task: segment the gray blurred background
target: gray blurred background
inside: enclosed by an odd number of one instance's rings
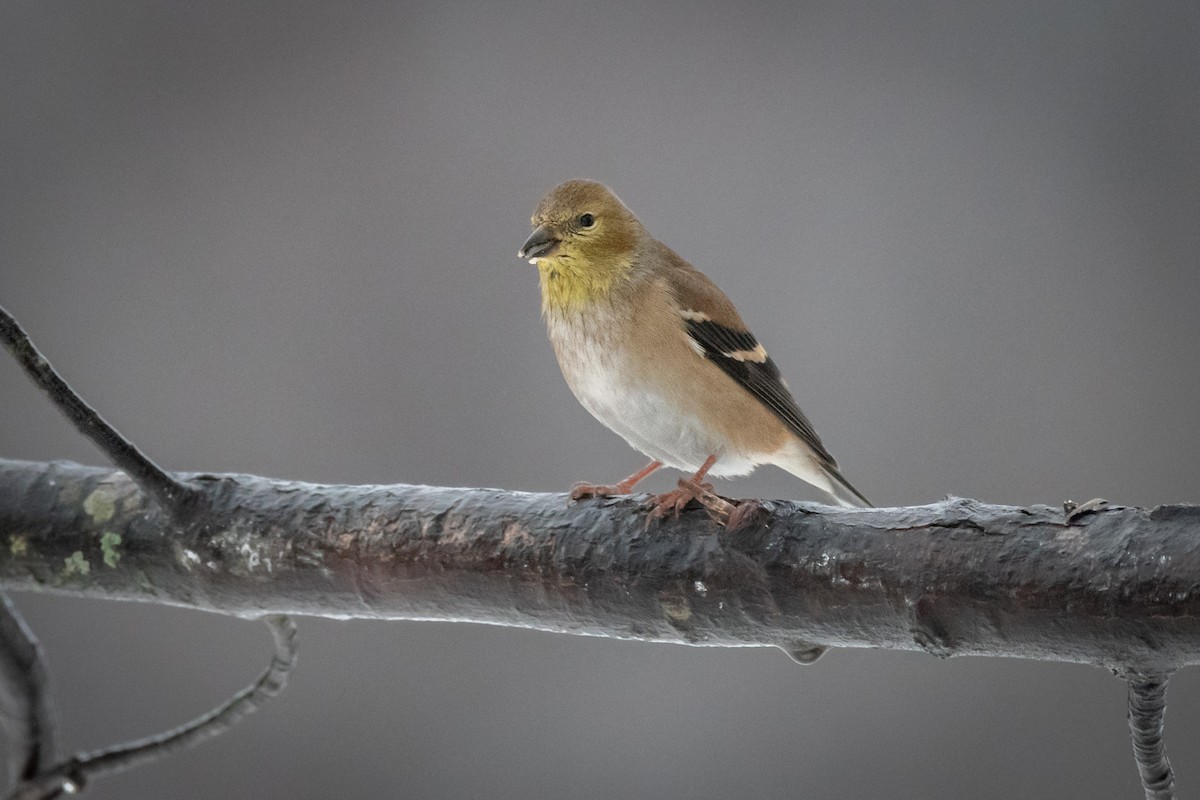
[[[1200,6],[1190,2],[721,4],[156,2],[63,3],[7,0],[0,10],[0,294],[62,372],[121,429],[169,469],[248,472],[322,482],[409,482],[560,491],[576,479],[615,480],[644,460],[588,416],[565,389],[540,323],[535,270],[514,258],[539,195],[570,176],[607,181],[657,235],[723,285],[764,340],[849,477],[879,504],[919,504],[950,493],[1021,505],[1101,496],[1128,505],[1200,500],[1200,354]],[[843,650],[803,669],[773,649],[715,650],[609,641],[461,624],[302,621],[301,667],[286,695],[228,735],[166,762],[95,784],[93,798],[708,798],[751,797],[1023,798],[1140,796],[1125,727],[1123,684],[1095,667]],[[251,679],[267,661],[270,639],[261,625],[194,612],[21,594],[15,598],[46,646],[67,748],[94,748],[157,730],[199,713]],[[105,463],[30,386],[7,358],[0,358],[0,456]],[[1167,741],[1185,791],[1200,792],[1200,678],[1186,671],[1172,682]],[[815,498],[798,480],[769,469],[719,488],[734,495]]]

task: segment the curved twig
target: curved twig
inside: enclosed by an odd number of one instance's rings
[[[283,690],[296,659],[296,626],[290,617],[274,615],[263,618],[271,630],[274,642],[274,654],[269,665],[256,682],[239,692],[223,705],[172,731],[93,753],[78,755],[40,774],[36,778],[21,785],[9,796],[8,800],[49,800],[65,793],[74,794],[82,790],[90,779],[115,773],[157,760],[180,750],[191,747],[226,731],[246,716],[259,709]]]
[[[137,448],[74,391],[39,351],[17,321],[7,310],[0,306],[0,341],[21,366],[31,380],[69,420],[79,432],[88,438],[181,524],[185,524],[198,495],[195,490],[171,476]]]
[[[47,688],[47,673],[40,645],[8,597],[0,593],[0,720],[6,732],[9,755],[9,784],[14,785],[35,778],[46,763],[52,763],[55,757],[55,725]]]
[[[1152,678],[1131,678],[1128,683],[1129,723],[1135,756],[1146,800],[1172,800],[1176,797],[1173,771],[1165,752],[1163,734],[1167,680],[1166,675]]]

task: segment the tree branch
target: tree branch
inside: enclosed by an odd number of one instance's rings
[[[296,658],[295,623],[287,616],[269,616],[265,620],[273,636],[274,652],[271,662],[255,683],[243,689],[219,707],[174,730],[93,753],[78,755],[39,774],[16,788],[7,800],[49,800],[64,794],[78,794],[92,778],[108,775],[154,761],[223,733],[242,719],[260,708],[284,689]]]
[[[416,486],[324,486],[238,475],[183,475],[204,494],[210,522],[182,535],[136,485],[119,472],[63,463],[0,462],[0,577],[0,587],[168,603],[245,616],[285,612],[338,617],[463,620],[613,637],[710,645],[776,645],[792,650],[842,646],[924,650],[939,656],[988,655],[1093,663],[1125,672],[1165,673],[1200,659],[1200,507],[1168,505],[1150,510],[1109,506],[1067,522],[1061,510],[1043,506],[1019,508],[955,499],[920,507],[854,510],[776,501],[744,532],[727,533],[698,509],[647,528],[644,510],[634,497],[567,505],[565,496]]]
[[[55,725],[47,687],[47,672],[41,648],[32,632],[6,595],[0,594],[0,713],[0,718],[7,736],[9,755],[9,783],[15,785],[34,777],[55,758]]]
[[[1129,723],[1135,756],[1145,794],[1146,800],[1172,800],[1176,797],[1173,772],[1165,753],[1163,742],[1163,721],[1165,710],[1166,676],[1157,676],[1149,678],[1129,678]]]
[[[320,486],[241,475],[167,474],[112,428],[59,377],[11,316],[0,307],[0,339],[64,414],[129,474],[80,466],[0,460],[0,562],[0,586],[179,605],[266,619],[276,637],[276,658],[258,682],[221,708],[174,732],[67,762],[26,781],[11,797],[47,799],[78,790],[88,775],[124,768],[217,734],[281,689],[295,654],[292,622],[279,614],[469,621],[623,638],[729,646],[776,645],[804,664],[835,646],[923,649],[935,655],[994,655],[1090,663],[1108,667],[1129,682],[1129,720],[1140,775],[1147,800],[1172,800],[1175,784],[1161,739],[1167,675],[1200,659],[1200,507],[1122,508],[1098,500],[1062,508],[996,506],[955,498],[924,507],[851,510],[784,502],[757,503],[744,528],[726,532],[703,513],[690,512],[649,528],[641,500],[629,497],[566,505],[564,496],[416,486]],[[41,678],[18,674],[8,685],[28,683],[24,707],[8,714],[24,776],[50,742],[48,719],[28,711],[41,703]],[[0,622],[5,671],[18,673],[32,639],[13,616]]]
[[[17,321],[7,310],[0,306],[0,341],[24,370],[30,379],[51,401],[76,429],[100,448],[114,463],[134,480],[181,524],[186,522],[197,495],[194,490],[171,476],[138,449],[74,391],[39,351]]]
[[[295,625],[289,617],[273,615],[265,619],[275,639],[275,655],[269,667],[256,682],[213,711],[173,731],[87,755],[80,755],[48,769],[45,764],[53,757],[53,728],[45,686],[45,670],[36,641],[6,597],[0,612],[0,675],[3,679],[3,721],[10,735],[15,787],[9,800],[45,800],[80,792],[90,777],[120,771],[161,758],[224,732],[282,691],[295,659]],[[81,433],[98,445],[151,500],[162,517],[163,535],[185,536],[197,527],[217,524],[218,518],[200,505],[203,493],[160,468],[98,414],[49,364],[14,318],[0,306],[0,340],[32,380]],[[99,489],[86,496],[79,509],[99,525],[116,515],[117,498]],[[121,534],[107,528],[98,538],[102,563],[115,569],[120,560]],[[89,575],[91,565],[78,549],[63,560],[63,575]],[[9,535],[10,554],[14,556],[27,549],[29,541],[19,530]]]

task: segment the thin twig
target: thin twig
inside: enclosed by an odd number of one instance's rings
[[[1172,800],[1176,797],[1173,771],[1165,752],[1163,734],[1167,677],[1163,676],[1150,679],[1131,679],[1128,684],[1129,722],[1135,756],[1146,800]]]
[[[185,522],[199,494],[194,489],[178,481],[146,456],[76,393],[37,349],[28,335],[12,315],[0,305],[0,340],[33,382],[71,422],[77,430],[100,448],[116,466],[125,472],[181,524]]]
[[[43,767],[55,759],[55,725],[47,688],[47,671],[40,646],[24,620],[6,595],[0,594],[0,721],[7,734],[9,769],[9,785],[14,786],[37,776]]]
[[[270,664],[254,684],[243,689],[221,706],[175,730],[90,754],[81,754],[48,770],[32,781],[20,786],[9,796],[8,800],[49,800],[64,793],[75,794],[82,790],[90,779],[112,774],[154,761],[223,733],[246,716],[259,709],[283,690],[296,659],[296,629],[294,621],[288,616],[274,615],[263,618],[273,634],[274,654]]]

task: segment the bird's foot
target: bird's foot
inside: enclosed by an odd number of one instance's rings
[[[595,497],[607,497],[630,494],[636,484],[658,469],[663,465],[661,461],[653,460],[642,469],[613,485],[596,485],[585,483],[576,483],[570,493],[570,500],[575,501]]]
[[[576,485],[571,487],[571,501],[574,503],[579,500],[586,500],[589,498],[610,498],[615,494],[620,494],[620,487],[613,483],[576,483]]]
[[[651,496],[648,505],[650,509],[648,520],[662,519],[670,515],[677,517],[692,500],[697,492],[692,490],[692,485],[680,478],[678,488],[664,493]],[[697,490],[703,491],[703,487],[696,486]]]
[[[725,523],[728,531],[735,532],[748,528],[753,525],[760,515],[767,512],[760,501],[753,499],[744,499],[736,502]]]
[[[678,516],[693,499],[708,510],[710,515],[719,523],[724,524],[736,507],[714,493],[712,484],[686,479],[680,479],[675,490],[651,497],[648,520],[662,519],[669,515]]]
[[[582,482],[574,484],[569,495],[570,501],[574,502],[591,498],[606,498],[629,493],[632,487],[626,486],[622,483],[607,485]]]

